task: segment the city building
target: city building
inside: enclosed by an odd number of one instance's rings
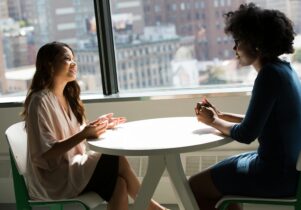
[[[0,3],[0,19],[5,19],[9,17],[8,12],[8,7],[7,0],[1,0]]]
[[[144,28],[145,24],[144,12],[143,8],[144,4],[144,0],[111,0],[110,3],[111,11],[113,15],[122,14],[131,14],[133,23],[133,31],[135,34],[139,34],[143,33]]]
[[[36,46],[40,46],[48,42],[55,41],[59,41],[64,42],[71,45],[71,46],[75,46],[77,42],[76,35],[76,29],[77,27],[75,19],[75,9],[72,1],[52,0],[50,1],[43,0],[39,1],[34,1],[34,6],[37,19],[35,23],[34,22],[34,26],[36,33]]]
[[[83,49],[79,49],[75,50],[78,67],[78,80],[80,85],[83,92],[97,93],[101,92],[102,88],[101,77],[100,65],[99,63],[98,48],[94,47],[94,48],[89,47],[91,48]]]
[[[240,4],[245,2],[245,0],[195,0],[191,1],[179,0],[143,0],[144,7],[145,23],[148,26],[157,25],[174,24],[176,27],[177,34],[182,37],[192,37],[196,53],[196,58],[199,60],[226,59],[233,57],[233,56],[229,50],[232,48],[233,42],[225,35],[223,30],[224,26],[224,19],[223,14],[230,10],[236,9]]]

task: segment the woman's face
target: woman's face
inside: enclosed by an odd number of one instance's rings
[[[77,72],[77,65],[74,59],[75,59],[73,54],[71,50],[69,48],[65,47],[64,48],[65,52],[63,54],[60,59],[59,64],[58,63],[56,70],[55,68],[54,78],[59,80],[62,81],[68,82],[76,80]]]
[[[256,60],[257,60],[258,56],[254,51],[249,44],[243,41],[236,39],[234,40],[235,44],[233,48],[236,54],[236,58],[241,66],[246,66],[253,65]]]

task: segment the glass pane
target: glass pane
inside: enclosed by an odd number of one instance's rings
[[[11,95],[21,96],[25,95],[35,70],[35,59],[38,49],[47,42],[58,41],[64,42],[68,44],[74,49],[78,65],[78,80],[84,93],[91,93],[95,92],[100,93],[102,90],[96,33],[93,0],[29,0],[1,0],[0,5],[0,97],[13,96]]]
[[[250,86],[254,81],[257,73],[250,67],[239,67],[235,58],[235,54],[232,49],[234,45],[232,38],[225,35],[224,30],[224,19],[223,14],[228,11],[237,9],[240,4],[246,2],[246,0],[152,0],[111,0],[112,25],[114,33],[119,87],[120,91],[130,91],[160,89],[193,88],[217,88]],[[301,1],[271,0],[258,0],[257,3],[269,8],[280,9],[286,13],[292,18],[300,32],[300,9]]]

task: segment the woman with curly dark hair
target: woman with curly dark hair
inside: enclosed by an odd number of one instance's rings
[[[206,210],[214,209],[216,203],[223,195],[234,195],[264,197],[288,197],[296,194],[298,174],[296,164],[301,147],[301,84],[297,74],[288,62],[280,59],[280,55],[293,52],[294,29],[291,22],[282,12],[275,10],[262,9],[251,3],[241,5],[238,10],[229,12],[225,16],[225,32],[234,38],[234,50],[238,61],[241,66],[252,65],[258,73],[254,85],[250,102],[245,116],[218,111],[212,104],[205,99],[194,109],[198,120],[215,128],[239,142],[249,144],[258,138],[259,146],[257,151],[240,154],[223,160],[212,167],[191,177],[189,182],[200,208]],[[239,205],[231,205],[229,209],[240,209]]]
[[[41,47],[38,52],[36,60],[36,70],[25,101],[23,115],[25,122],[28,139],[28,153],[27,170],[25,176],[30,197],[34,200],[46,200],[72,198],[86,191],[94,191],[107,201],[109,210],[128,210],[128,195],[135,199],[140,188],[140,183],[125,157],[101,154],[90,150],[86,148],[85,140],[89,138],[96,138],[103,134],[106,130],[114,128],[117,124],[125,122],[125,118],[121,117],[113,117],[113,113],[102,115],[92,122],[86,123],[84,108],[80,98],[80,88],[76,80],[77,74],[77,66],[74,53],[70,46],[66,44],[58,42],[51,42]],[[164,210],[165,208],[153,200],[150,201],[148,210]]]

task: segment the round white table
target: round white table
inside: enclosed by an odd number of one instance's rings
[[[221,135],[220,132],[204,124],[197,121],[196,117],[172,117],[170,118],[162,118],[142,120],[124,123],[120,125],[116,128],[108,131],[97,139],[93,139],[88,141],[90,149],[106,154],[126,156],[148,156],[148,166],[146,174],[142,182],[142,185],[137,197],[134,202],[132,210],[142,210],[146,209],[150,200],[165,169],[166,168],[177,195],[181,202],[179,203],[180,209],[191,210],[198,210],[197,204],[191,191],[188,183],[181,163],[180,154],[219,146],[229,143],[233,139]]]

